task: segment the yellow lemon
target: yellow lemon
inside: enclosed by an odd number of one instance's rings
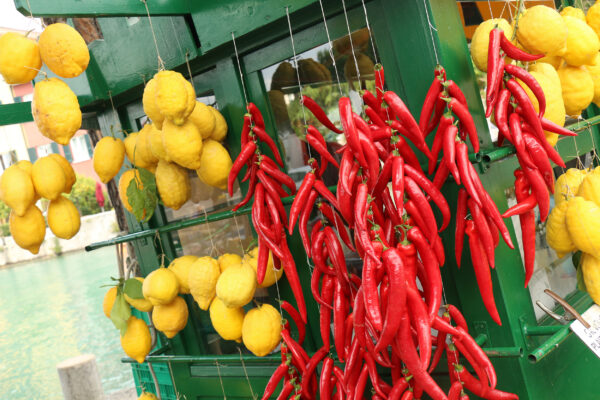
[[[254,295],[257,285],[256,278],[256,274],[253,268],[248,264],[243,262],[241,266],[231,267],[225,270],[219,277],[216,287],[216,294],[224,303],[227,307],[242,307],[251,301]]]
[[[577,196],[567,202],[568,205],[566,214],[567,226],[570,236],[576,248],[584,252],[592,254],[600,254],[600,208],[593,202],[589,201]]]
[[[177,125],[168,120],[163,123],[162,137],[164,147],[169,158],[181,166],[190,169],[196,169],[200,167],[200,159],[203,149],[203,141],[196,125],[188,120],[181,124]]]
[[[20,34],[13,32],[8,32],[0,36],[0,73],[7,84],[24,84],[29,82],[35,78],[42,64],[38,44],[34,41]]]
[[[272,286],[275,282],[279,280],[283,274],[283,268],[277,270],[274,268],[272,255],[270,251],[265,276],[261,285],[257,281],[258,288],[264,288]],[[243,262],[249,264],[254,270],[256,273],[258,265],[258,261],[256,257],[245,257]]]
[[[582,174],[583,178],[577,192],[577,196],[581,196],[586,200],[594,202],[596,205],[600,206],[600,169],[596,168],[591,172],[587,174]]]
[[[120,199],[123,205],[130,213],[134,211],[128,200],[127,190],[131,181],[135,177],[137,177],[138,184],[140,185],[140,190],[143,186],[139,177],[139,172],[135,169],[131,169],[124,172],[121,176],[119,180],[118,188],[119,194]]]
[[[186,256],[179,257],[173,260],[168,267],[176,276],[179,284],[179,294],[190,294],[189,280],[188,282],[189,273],[191,266],[198,258],[198,257],[191,255],[184,255]]]
[[[148,327],[145,321],[134,316],[131,316],[128,320],[125,334],[121,338],[121,345],[125,353],[130,357],[134,359],[139,363],[143,363],[151,348],[151,335]]]
[[[550,79],[553,84],[557,86],[560,94],[562,93],[562,90],[560,82],[560,78],[556,69],[559,67],[555,67],[549,63],[540,61],[536,62],[529,67],[529,71],[539,73],[545,76]]]
[[[219,142],[223,141],[226,137],[228,129],[227,123],[225,119],[221,113],[212,106],[208,106],[215,118],[215,126],[210,137],[212,139]]]
[[[66,182],[65,187],[62,193],[70,193],[73,185],[76,181],[76,175],[73,168],[69,162],[60,154],[53,153],[48,156],[53,159],[60,165],[62,169],[65,174]]]
[[[153,77],[156,81],[155,98],[155,103],[160,112],[165,118],[170,120],[176,124],[183,124],[185,120],[192,112],[196,104],[195,92],[192,86],[180,73],[173,71],[160,71]]]
[[[141,395],[139,396],[137,400],[157,400],[157,396],[152,393],[143,391]]]
[[[66,177],[63,169],[58,162],[51,157],[47,156],[39,159],[33,164],[32,171],[32,179],[36,192],[46,199],[53,200],[59,197],[61,193],[64,190],[67,183]]]
[[[247,256],[244,257],[252,257],[257,258],[258,256],[258,247],[253,247],[252,249],[248,251]]]
[[[565,61],[570,65],[575,66],[579,66],[591,63],[597,55],[600,48],[600,41],[594,30],[583,21],[577,18],[570,16],[563,17],[567,28],[567,50],[562,56]]]
[[[586,16],[587,24],[595,31],[598,36],[600,36],[600,3],[597,2],[589,8]]]
[[[62,145],[67,145],[72,137],[81,126],[82,120],[82,116],[77,97],[66,83],[57,78],[52,78],[38,82],[35,86],[32,103],[32,115],[37,126],[43,135],[56,142]]]
[[[546,239],[550,247],[554,249],[561,259],[565,254],[576,250],[575,246],[569,235],[566,224],[566,211],[569,203],[565,201],[553,208],[548,217],[546,223]]]
[[[214,297],[215,297],[216,285],[220,275],[219,263],[211,257],[199,257],[190,267],[188,278],[190,291],[199,308],[203,310],[208,310],[209,307]]]
[[[33,254],[37,254],[45,236],[46,228],[44,218],[40,210],[35,205],[31,205],[27,210],[23,216],[19,216],[13,211],[11,211],[9,219],[9,226],[11,234],[16,243],[20,247],[29,251]]]
[[[586,175],[585,171],[574,168],[570,168],[556,179],[555,184],[554,199],[556,207],[557,206],[569,199],[577,195],[580,186]]]
[[[216,332],[225,340],[232,340],[240,342],[242,337],[242,327],[244,320],[245,313],[243,308],[229,308],[217,297],[215,297],[210,306],[209,312],[212,325]]]
[[[107,183],[117,175],[123,163],[125,155],[125,147],[122,140],[114,137],[103,137],[96,145],[94,149],[93,160],[93,166],[95,171],[98,175],[103,183]]]
[[[172,338],[180,331],[184,329],[187,323],[189,312],[185,301],[181,296],[177,296],[168,304],[155,306],[152,315],[152,320],[156,329],[164,333],[168,338]]]
[[[540,63],[548,64],[554,68],[555,70],[559,68],[563,61],[561,57],[559,56],[555,56],[547,55],[542,58],[538,60],[537,60],[535,64]]]
[[[145,86],[142,99],[144,112],[153,123],[158,130],[162,129],[162,125],[164,120],[164,116],[161,113],[156,103],[157,80],[153,77]]]
[[[81,224],[79,212],[75,206],[70,200],[63,196],[60,196],[56,199],[51,201],[47,213],[48,225],[54,234],[58,237],[64,239],[70,239],[78,233]]]
[[[218,257],[218,259],[217,259],[220,269],[221,272],[225,271],[228,267],[233,266],[238,266],[240,265],[242,261],[242,257],[237,254],[230,253],[226,253]]]
[[[116,299],[117,293],[117,287],[113,285],[106,293],[103,300],[103,311],[106,317],[110,319],[110,314],[113,306]]]
[[[580,268],[582,268],[583,277],[587,292],[596,304],[600,304],[600,260],[599,260],[591,254],[587,254],[583,253],[581,261]]]
[[[585,24],[586,20],[585,12],[581,9],[570,6],[566,6],[560,13],[560,15],[564,17],[567,16],[573,17],[578,19],[584,22]]]
[[[16,215],[23,216],[30,206],[34,204],[35,192],[32,180],[29,174],[16,165],[13,165],[6,169],[0,178],[0,191],[2,194],[2,199],[8,207],[10,207]]]
[[[200,163],[199,167],[196,171],[198,176],[201,181],[210,186],[225,190],[227,187],[228,176],[232,166],[232,161],[230,156],[226,149],[218,142],[214,140],[209,139],[204,142],[203,149],[200,159]]]
[[[160,160],[156,169],[156,184],[161,199],[165,206],[177,210],[190,199],[191,192],[191,187],[188,174],[186,170],[175,163],[171,163]]]
[[[274,307],[268,304],[263,305],[252,309],[247,313],[244,319],[242,329],[242,339],[245,346],[254,354],[259,357],[265,356],[272,352],[277,346],[281,339],[281,315]]]
[[[39,41],[39,48],[42,60],[52,72],[64,78],[72,78],[77,76],[86,70],[90,57],[87,46],[83,38],[75,29],[64,23],[55,23],[46,27],[40,36]]]
[[[141,168],[144,168],[154,172],[157,164],[159,160],[155,157],[150,148],[150,143],[149,138],[152,128],[151,124],[147,124],[138,132],[137,139],[135,144],[134,153],[135,165]]]
[[[132,165],[135,165],[134,161],[135,153],[134,155],[137,139],[139,132],[132,132],[127,135],[123,141],[127,158]]]
[[[151,302],[145,298],[137,299],[132,298],[125,293],[123,293],[125,299],[127,303],[138,310],[142,312],[148,312],[152,310],[153,306]],[[134,278],[143,284],[145,278],[139,277]]]
[[[560,78],[563,98],[567,115],[575,117],[580,115],[583,110],[589,106],[593,99],[594,95],[594,83],[590,74],[585,67],[574,67],[565,64],[558,69],[558,73]]]
[[[19,161],[15,164],[18,168],[27,173],[31,180],[31,178],[33,163],[30,162],[32,161],[26,160],[23,160]],[[34,189],[34,196],[32,204],[34,204],[41,198],[38,193],[35,192],[35,187]],[[1,179],[0,181],[0,199],[2,198]],[[32,183],[32,188],[33,186],[33,181]]]
[[[192,122],[197,128],[199,132],[203,139],[208,139],[211,135],[215,127],[216,120],[214,114],[208,106],[201,102],[197,101],[194,108],[192,112],[188,117],[188,121]]]
[[[561,55],[566,51],[567,39],[567,27],[563,19],[557,11],[553,8],[542,5],[538,5],[527,9],[519,19],[517,31],[517,37],[520,43],[530,52],[534,54]]]
[[[162,131],[156,128],[155,124],[151,124],[151,127],[148,136],[149,143],[150,149],[152,153],[156,159],[170,162],[171,160],[168,155],[164,147]]]
[[[594,95],[592,101],[595,105],[600,105],[600,54],[598,54],[590,65],[586,65],[585,67],[590,74],[591,77],[594,84]]]
[[[176,275],[170,270],[166,268],[160,267],[149,274],[144,280],[142,288],[144,297],[148,300],[155,306],[168,304],[177,296],[179,289],[178,281]]]
[[[495,19],[490,19],[483,22],[478,26],[473,34],[470,46],[471,56],[476,67],[483,72],[487,72],[487,63],[488,53],[489,37],[491,30],[495,28],[496,26],[504,32],[506,37],[510,40],[513,34],[513,29],[508,21],[502,18],[497,18]]]

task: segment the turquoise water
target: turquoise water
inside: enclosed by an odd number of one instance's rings
[[[107,289],[99,287],[110,282],[110,276],[118,276],[115,248],[111,247],[87,253],[78,252],[43,261],[36,261],[0,270],[0,399],[6,400],[39,399],[58,400],[63,398],[55,364],[68,358],[85,353],[95,354],[105,393],[134,386],[131,368],[119,361],[124,355],[120,346],[119,333],[104,315],[102,309],[103,296]]]

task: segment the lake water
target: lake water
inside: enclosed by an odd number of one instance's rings
[[[0,399],[7,400],[45,399],[50,400],[63,400],[62,392],[55,365],[68,358],[87,353],[95,354],[104,390],[108,393],[119,389],[130,388],[134,385],[130,366],[119,361],[124,354],[120,346],[119,333],[102,311],[102,300],[107,289],[100,286],[111,283],[110,277],[118,275],[116,256],[114,246],[87,253],[78,252],[43,261],[36,261],[0,270]]]

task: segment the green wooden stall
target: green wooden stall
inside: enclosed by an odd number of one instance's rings
[[[77,94],[90,126],[96,124],[106,136],[117,126],[130,131],[139,131],[145,118],[141,100],[144,84],[157,70],[157,50],[166,67],[191,76],[199,99],[216,106],[226,118],[229,128],[226,145],[232,157],[237,156],[246,100],[256,103],[265,115],[268,131],[273,133],[286,157],[289,174],[300,180],[302,170],[291,166],[298,149],[288,143],[272,95],[275,66],[296,56],[329,58],[330,43],[369,26],[372,34],[363,51],[385,65],[388,88],[397,92],[416,116],[439,61],[466,94],[480,136],[482,151],[470,157],[478,167],[484,184],[501,211],[507,209],[517,161],[511,148],[495,149],[492,133],[485,119],[479,91],[459,13],[460,3],[453,0],[322,0],[228,0],[214,1],[168,0],[127,1],[117,0],[14,0],[22,14],[40,17],[96,17],[103,38],[89,44],[91,63],[84,75],[67,81]],[[567,328],[536,312],[536,300],[549,301],[540,289],[523,289],[524,273],[520,252],[500,243],[497,252],[497,267],[492,273],[496,302],[504,325],[498,326],[490,319],[481,302],[468,257],[459,271],[450,256],[443,270],[445,299],[463,310],[474,336],[490,356],[497,370],[500,389],[517,393],[523,399],[598,399],[596,376],[600,362]],[[136,383],[154,391],[148,363],[158,378],[163,399],[175,399],[178,393],[188,399],[257,398],[278,362],[279,355],[257,358],[235,344],[217,341],[207,313],[199,310],[190,296],[185,296],[191,313],[187,327],[170,341],[162,337],[157,348],[141,366],[131,362]],[[252,234],[248,206],[231,213],[234,200],[212,194],[202,210],[179,215],[159,206],[150,221],[140,224],[128,214],[129,234],[108,241],[90,244],[87,251],[124,242],[132,242],[144,276],[159,266],[163,252],[168,261],[192,250],[194,241],[205,244],[221,231],[226,248],[239,249],[249,244]],[[595,150],[599,136],[595,106],[586,111],[587,118],[569,126],[580,133],[578,137],[561,139],[557,146],[563,158],[572,165]],[[537,269],[550,285],[562,282],[554,275],[570,276],[561,293],[580,313],[592,305],[588,295],[576,290],[569,260],[559,260],[538,250]],[[313,351],[320,346],[317,307],[308,289],[309,267],[298,236],[289,241],[305,288],[309,317],[307,348]],[[32,121],[29,102],[0,106],[0,125]],[[278,288],[273,287],[263,296],[290,298],[291,293],[284,279]],[[519,242],[519,228],[507,219],[513,242]],[[449,231],[444,238],[447,254],[452,254],[453,238]],[[454,185],[446,185],[443,190],[449,199],[457,198]],[[348,91],[348,81],[342,76],[340,90]],[[334,73],[328,90],[338,90]],[[447,376],[444,361],[436,375]]]

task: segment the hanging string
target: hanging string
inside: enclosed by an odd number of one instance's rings
[[[223,395],[223,399],[226,400],[227,400],[226,394],[225,392],[221,374],[218,360],[215,360],[215,364],[217,369],[219,379]]]
[[[240,355],[240,359],[243,369],[248,385],[249,386],[252,398],[255,400],[257,399],[257,397],[254,392],[251,384],[249,378],[245,364],[244,360],[243,359],[242,353],[239,347],[237,347],[237,349]]]
[[[592,142],[592,148],[593,156],[592,156],[596,161],[600,161],[600,159],[597,152],[595,142],[594,135],[591,129],[590,125],[588,125],[587,128],[589,135],[590,133],[590,138]]]
[[[427,22],[429,27],[429,31],[434,51],[435,58],[436,62],[436,64],[439,64],[439,59],[437,47],[433,33],[433,30],[437,32],[437,28],[434,27],[431,22],[428,8],[427,1],[423,0],[424,7],[426,14]],[[490,14],[491,12],[491,7],[490,9]]]
[[[220,251],[216,245],[215,245],[212,232],[210,228],[210,222],[209,224],[208,222],[204,224],[206,227],[210,241],[211,245],[210,255],[212,256],[214,251],[216,255],[220,254]],[[205,220],[208,220],[208,215],[206,209],[203,205],[202,209],[204,214]],[[239,230],[238,233],[239,235]]]
[[[354,62],[357,75],[358,84],[359,88],[359,92],[362,90],[360,73],[356,56],[353,43],[350,25],[349,26],[349,21],[345,3],[345,0],[342,0],[342,3],[344,15],[348,33],[348,35],[351,47],[351,50]],[[362,108],[363,103],[362,101],[362,97],[360,97],[361,103],[361,110]]]
[[[248,105],[248,98],[243,75],[240,60],[235,38],[234,32],[232,30],[231,34],[234,47],[235,54],[239,72],[240,78],[242,84],[243,92],[244,97],[246,106]]]
[[[118,114],[118,113],[114,105],[113,99],[112,96],[110,89],[108,92],[109,98],[111,105],[113,113],[113,117],[118,126],[118,131],[120,131],[123,129],[122,128]]]
[[[334,55],[332,43],[329,31],[322,2],[322,0],[319,0],[321,10],[325,29],[329,46],[329,54],[332,61],[332,65],[333,65],[337,81],[337,85],[341,96],[343,96],[339,74],[336,62]]]
[[[149,23],[156,50],[158,62],[158,70],[160,71],[165,69],[165,66],[160,54],[158,45],[157,40],[153,26],[147,3],[147,0],[139,0],[144,3],[146,10]]]
[[[373,54],[375,59],[375,63],[379,65],[379,63],[372,33],[369,22],[368,14],[367,13],[367,9],[364,0],[361,0],[365,18],[366,23],[366,27],[368,31],[371,45],[372,46]]]
[[[487,0],[488,8],[489,6],[490,18],[494,19],[493,18],[493,15],[492,8],[490,0]]]

